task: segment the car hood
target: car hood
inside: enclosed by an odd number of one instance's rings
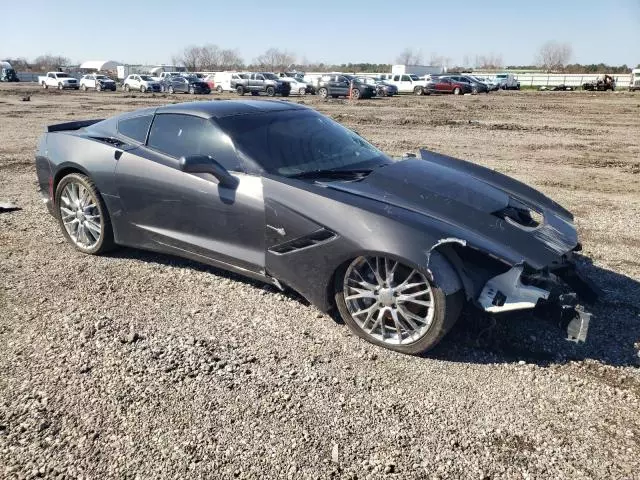
[[[474,246],[490,250],[495,255],[513,264],[525,261],[536,268],[541,268],[575,248],[578,243],[572,215],[562,207],[536,190],[507,176],[472,163],[428,151],[421,150],[422,159],[411,158],[374,170],[368,177],[356,182],[330,182],[327,187],[381,202],[429,217],[448,227],[449,234]],[[517,205],[525,206],[541,215],[543,219],[537,228],[526,227],[501,217],[499,213],[508,207]]]

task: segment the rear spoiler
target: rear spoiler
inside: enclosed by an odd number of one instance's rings
[[[46,126],[46,130],[48,133],[55,132],[66,131],[70,131],[77,130],[82,128],[87,127],[104,120],[105,119],[96,119],[92,120],[84,120],[64,123]]]

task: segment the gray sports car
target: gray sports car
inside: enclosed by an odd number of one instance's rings
[[[580,248],[572,215],[557,203],[518,181],[472,163],[423,150],[420,158],[391,159],[354,132],[309,108],[284,101],[228,100],[186,103],[142,109],[103,120],[87,120],[49,126],[39,143],[36,160],[38,182],[44,202],[58,221],[63,235],[81,253],[100,254],[117,245],[146,249],[186,257],[296,291],[323,311],[335,310],[356,334],[375,344],[409,354],[420,354],[437,344],[455,322],[466,304],[491,313],[531,309],[563,323],[571,339],[584,341],[590,316],[582,311],[577,294],[586,302],[596,296],[589,283],[578,274],[574,254]]]

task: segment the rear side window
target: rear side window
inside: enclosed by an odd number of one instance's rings
[[[153,117],[152,115],[146,115],[142,116],[139,116],[118,121],[118,129],[119,133],[137,141],[137,142],[144,143]]]
[[[226,168],[233,171],[243,171],[241,164],[232,143],[227,136],[206,119],[189,115],[179,114],[157,114],[153,123],[149,135],[148,146],[165,154],[176,158],[192,155],[206,155],[210,156]]]

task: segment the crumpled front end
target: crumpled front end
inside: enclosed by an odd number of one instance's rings
[[[559,324],[567,332],[567,339],[576,342],[586,342],[590,320],[592,315],[585,310],[584,304],[594,304],[599,295],[599,290],[580,270],[573,258],[573,251],[563,256],[563,261],[537,271],[524,264],[515,265],[505,272],[490,278],[485,284],[477,298],[477,304],[487,312],[496,314],[511,311],[532,309],[536,313]]]

